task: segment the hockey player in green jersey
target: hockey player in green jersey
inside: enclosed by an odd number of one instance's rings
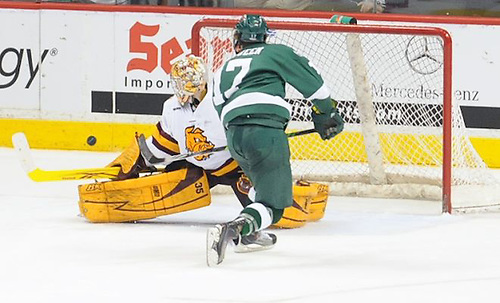
[[[211,266],[219,264],[223,261],[227,245],[231,241],[237,243],[245,236],[258,238],[262,244],[259,248],[272,247],[276,241],[276,236],[263,230],[280,219],[285,208],[292,205],[292,178],[289,147],[285,129],[291,116],[291,105],[285,101],[285,83],[291,85],[305,97],[313,102],[312,117],[315,129],[324,140],[330,139],[342,131],[344,123],[336,108],[336,102],[331,99],[329,90],[320,75],[307,59],[297,54],[288,46],[276,44],[267,44],[268,27],[264,19],[258,15],[244,15],[234,29],[234,48],[236,55],[225,63],[214,78],[214,103],[226,130],[226,138],[231,155],[240,165],[253,184],[249,196],[253,203],[244,208],[236,219],[209,229],[207,235],[207,264]]]

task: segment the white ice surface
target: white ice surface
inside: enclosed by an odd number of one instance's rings
[[[23,302],[146,302],[364,302],[500,302],[500,213],[489,213],[458,215],[441,215],[438,202],[403,201],[331,197],[325,217],[320,221],[295,230],[275,230],[279,241],[273,250],[247,254],[238,254],[228,251],[224,262],[218,268],[208,268],[205,263],[205,236],[207,228],[215,223],[230,220],[238,214],[240,207],[235,197],[214,195],[211,207],[134,224],[91,224],[78,215],[77,185],[83,182],[74,181],[34,183],[26,177],[12,149],[0,147],[0,163],[3,173],[0,183],[0,303]],[[103,166],[117,154],[103,153],[34,150],[35,161],[43,169],[64,169]]]

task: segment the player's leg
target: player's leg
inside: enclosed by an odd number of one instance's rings
[[[292,179],[289,161],[290,155],[289,151],[288,140],[283,130],[255,125],[247,125],[243,126],[233,126],[227,131],[228,145],[232,155],[252,181],[253,187],[249,195],[250,199],[254,202],[244,208],[238,217],[233,221],[218,225],[209,230],[207,237],[207,262],[209,266],[219,264],[223,260],[226,247],[231,240],[244,245],[248,239],[247,251],[251,251],[250,241],[253,247],[270,248],[276,243],[276,236],[271,234],[259,232],[281,219],[284,209],[292,204]]]
[[[287,135],[281,129],[252,125],[230,127],[228,131],[228,146],[233,156],[238,162],[253,184],[253,189],[249,194],[249,198],[254,202],[241,212],[255,221],[253,226],[245,226],[242,231],[243,236],[258,230],[263,229],[276,222],[281,218],[282,213],[285,208],[292,205],[292,177],[290,163],[290,154]]]

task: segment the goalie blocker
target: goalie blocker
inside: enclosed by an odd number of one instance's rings
[[[79,196],[79,208],[82,215],[92,223],[107,223],[130,222],[140,220],[151,219],[165,215],[196,209],[210,205],[211,197],[208,179],[203,169],[196,167],[189,167],[169,172],[155,174],[139,178],[116,181],[108,181],[85,184],[78,186]],[[299,181],[293,187],[294,201],[292,206],[285,209],[283,216],[274,226],[280,228],[294,228],[303,226],[309,221],[316,221],[323,218],[328,198],[328,185]]]

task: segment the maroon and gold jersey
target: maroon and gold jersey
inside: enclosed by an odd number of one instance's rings
[[[154,134],[145,141],[154,156],[161,159],[168,155],[184,154],[190,152],[197,152],[227,145],[224,129],[212,102],[209,98],[213,93],[208,92],[204,100],[195,108],[189,104],[181,106],[174,95],[164,103],[162,116],[156,127]],[[225,150],[211,154],[188,158],[187,161],[203,169],[212,175],[219,176],[232,172],[239,167],[237,162],[232,159],[228,150]]]

